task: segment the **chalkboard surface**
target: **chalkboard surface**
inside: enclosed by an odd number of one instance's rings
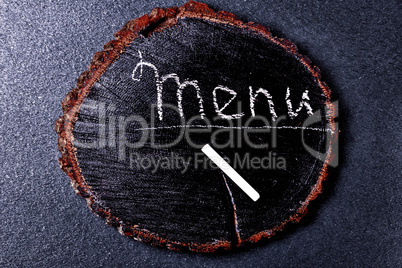
[[[202,4],[190,2],[182,7],[164,10],[155,8],[150,14],[129,22],[116,35],[116,39],[105,45],[105,50],[96,54],[88,70],[79,77],[76,89],[69,93],[63,102],[64,115],[56,122],[56,130],[59,136],[60,166],[70,177],[76,192],[86,198],[91,209],[122,233],[155,246],[162,246],[170,249],[208,252],[233,249],[273,235],[291,221],[297,221],[306,213],[308,203],[320,193],[322,181],[326,178],[328,166],[334,158],[333,146],[338,136],[334,121],[336,111],[331,101],[330,90],[320,79],[319,69],[313,66],[308,59],[298,54],[296,46],[288,41],[273,37],[265,27],[251,23],[243,23],[227,12],[215,12]],[[259,193],[260,198],[254,201],[200,150],[208,143]]]

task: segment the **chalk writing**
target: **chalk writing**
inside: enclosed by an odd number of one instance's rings
[[[162,111],[163,102],[162,98],[163,94],[164,83],[170,79],[176,83],[177,87],[177,92],[176,94],[179,113],[182,118],[184,117],[183,106],[183,100],[182,95],[185,88],[191,87],[195,89],[199,107],[199,112],[201,119],[205,116],[203,99],[201,94],[201,90],[197,80],[184,80],[182,83],[178,74],[172,73],[161,76],[160,77],[158,68],[153,64],[144,60],[141,51],[138,51],[140,61],[136,65],[132,73],[132,79],[135,81],[141,81],[144,67],[149,67],[153,72],[155,79],[155,83],[157,94],[157,108],[159,120],[163,121],[163,109]],[[237,92],[223,85],[219,85],[212,90],[214,110],[221,118],[229,120],[240,118],[245,115],[244,113],[230,114],[225,114],[224,111],[232,101],[236,99],[237,95]],[[251,85],[249,87],[250,110],[252,118],[256,116],[255,109],[255,102],[258,96],[265,97],[268,105],[272,121],[276,121],[278,116],[275,110],[275,105],[272,97],[268,90],[260,87],[256,92]],[[294,111],[290,96],[290,89],[288,86],[285,99],[287,106],[290,119],[296,118],[304,107],[308,115],[313,115],[313,111],[311,106],[309,103],[310,99],[308,95],[309,91],[307,88],[303,93],[298,107]],[[218,103],[217,91],[223,91],[228,93],[232,96],[221,108]]]

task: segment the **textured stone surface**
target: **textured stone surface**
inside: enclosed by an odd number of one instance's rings
[[[399,57],[401,50],[397,42],[401,27],[396,1],[345,3],[300,1],[292,3],[212,1],[204,1],[216,9],[223,9],[235,13],[243,19],[257,22],[276,29],[275,34],[289,39],[321,69],[325,80],[341,101],[341,121],[346,138],[343,142],[342,165],[338,179],[329,183],[316,209],[320,213],[308,215],[297,228],[297,232],[290,231],[264,246],[232,255],[206,257],[201,255],[181,254],[152,248],[119,235],[89,212],[84,201],[74,194],[65,175],[58,167],[57,160],[59,154],[55,146],[56,136],[53,130],[54,121],[60,116],[60,102],[66,93],[75,86],[75,79],[87,66],[92,57],[127,20],[148,12],[155,6],[168,7],[182,4],[186,1],[117,1],[112,3],[104,1],[70,2],[54,1],[44,2],[4,1],[0,3],[0,103],[0,126],[1,192],[0,263],[8,265],[42,266],[48,264],[60,264],[65,266],[108,265],[185,265],[208,266],[231,265],[245,266],[250,265],[295,266],[300,263],[304,265],[395,266],[400,260],[400,169],[400,114],[400,97],[398,87],[401,72]]]

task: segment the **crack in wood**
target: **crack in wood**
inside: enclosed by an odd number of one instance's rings
[[[234,231],[236,238],[236,240],[232,241],[232,244],[235,244],[235,247],[239,247],[241,243],[241,239],[240,234],[238,227],[238,223],[236,209],[236,205],[231,191],[226,179],[225,174],[222,173],[222,176],[227,190],[230,198],[230,201],[232,205],[232,209],[234,224]]]

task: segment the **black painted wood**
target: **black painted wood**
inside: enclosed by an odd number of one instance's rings
[[[176,25],[158,32],[147,31],[133,41],[108,68],[92,87],[82,105],[73,131],[77,160],[83,176],[95,195],[99,206],[108,211],[126,225],[180,244],[212,244],[218,241],[229,241],[234,247],[258,240],[257,234],[263,232],[269,237],[285,223],[300,216],[300,210],[325,172],[323,163],[306,151],[301,138],[303,130],[307,144],[322,153],[326,150],[325,143],[327,123],[325,108],[328,100],[314,75],[295,53],[250,30],[195,18],[177,19]],[[254,202],[218,168],[210,168],[210,160],[200,151],[204,144],[211,144],[221,156],[226,157],[244,179],[260,193],[260,199]],[[250,102],[250,86],[254,93],[261,88],[269,92],[276,115],[281,119],[278,123],[279,129],[265,129],[265,132],[247,134],[255,146],[246,143],[247,120],[254,119],[250,125],[254,129],[276,124],[268,100],[262,93],[255,98],[254,114],[263,118],[267,121],[255,120]],[[290,99],[295,111],[307,89],[311,111],[321,111],[319,122],[304,131],[301,127],[310,114],[306,106],[295,117],[291,118],[286,100]],[[158,111],[158,85],[162,93],[162,105],[179,106],[178,86],[172,77],[179,79],[180,83],[192,82],[182,88],[182,113],[167,106],[162,107],[162,120]],[[174,141],[182,132],[191,139],[195,146],[184,136],[174,146],[159,148],[151,143],[153,136],[156,144],[165,144]],[[269,159],[270,167],[250,167],[252,158]],[[241,118],[223,119],[216,106],[223,108],[236,93],[236,98],[221,111],[224,115]],[[229,88],[233,93],[217,90],[215,101],[213,92],[216,87]],[[145,137],[145,142],[140,146],[132,146]],[[190,164],[185,169],[182,158]],[[235,163],[240,158],[244,166]],[[255,145],[267,144],[260,149]],[[199,88],[198,96],[194,84]],[[166,82],[161,82],[165,75]]]

